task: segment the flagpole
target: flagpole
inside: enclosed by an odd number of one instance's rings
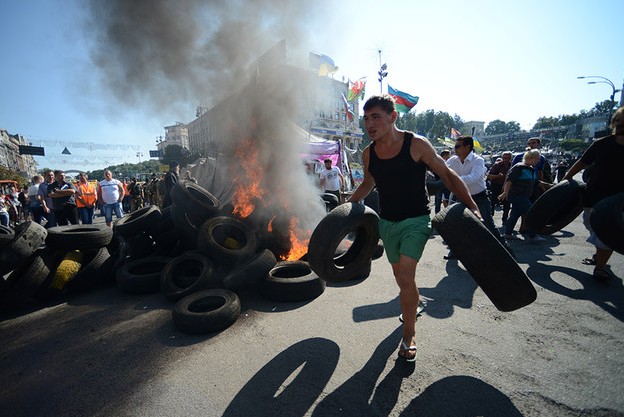
[[[378,80],[380,83],[380,94],[383,94],[383,78],[384,78],[388,75],[386,63],[382,64],[381,57],[381,49],[378,50],[379,58],[380,69],[378,72],[379,77]]]

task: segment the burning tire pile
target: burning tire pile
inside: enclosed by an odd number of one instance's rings
[[[292,243],[281,226],[290,222],[278,219],[236,218],[231,205],[223,205],[211,193],[194,183],[183,180],[172,189],[173,205],[161,211],[157,206],[144,207],[118,220],[111,229],[99,224],[62,226],[46,229],[34,222],[23,223],[14,230],[2,230],[0,234],[0,273],[8,276],[0,288],[0,310],[17,309],[35,303],[45,304],[113,282],[119,290],[127,294],[145,294],[161,292],[167,299],[175,303],[172,310],[173,322],[178,330],[191,334],[218,332],[234,324],[241,312],[241,305],[238,293],[242,291],[256,291],[267,299],[282,302],[298,302],[313,299],[323,293],[327,282],[339,282],[366,278],[370,272],[371,259],[381,256],[377,226],[378,217],[372,209],[359,204],[344,204],[336,207],[322,220],[312,234],[305,256],[289,261],[277,261],[292,252]]]

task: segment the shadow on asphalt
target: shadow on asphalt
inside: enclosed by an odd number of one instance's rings
[[[441,279],[436,286],[432,288],[424,287],[419,287],[420,296],[427,299],[427,306],[423,313],[431,317],[442,319],[451,317],[455,311],[455,307],[468,308],[472,307],[472,301],[477,285],[467,272],[459,266],[457,260],[448,260],[446,267],[447,276]],[[400,313],[399,296],[385,303],[380,303],[357,307],[353,309],[353,318],[354,322],[360,322],[397,317]],[[417,271],[417,276],[423,273],[421,268],[421,272]]]
[[[297,343],[280,353],[253,376],[230,403],[223,416],[230,417],[245,415],[287,415],[291,417],[303,416],[308,412],[325,388],[336,368],[340,354],[339,347],[331,340],[320,338],[311,338]],[[318,417],[343,416],[388,416],[396,406],[403,381],[414,373],[415,365],[396,358],[394,366],[380,382],[379,379],[387,364],[388,358],[396,354],[396,345],[401,336],[400,326],[381,342],[363,368],[332,392],[323,398],[313,409],[312,416]],[[401,412],[400,416],[461,416],[466,415],[497,416],[523,416],[507,396],[500,391],[478,379],[467,376],[452,376],[438,381],[428,387]]]
[[[555,293],[574,299],[591,301],[618,320],[624,321],[624,286],[621,279],[613,279],[607,283],[601,283],[594,280],[591,274],[571,268],[545,264],[535,262],[530,264],[526,272],[528,277],[536,284]],[[577,280],[584,287],[575,289],[568,288],[553,279],[553,273],[561,273]]]

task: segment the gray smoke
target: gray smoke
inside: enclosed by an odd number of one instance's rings
[[[309,50],[306,42],[310,29],[320,25],[313,18],[322,8],[322,2],[309,2],[306,6],[289,0],[227,1],[114,0],[100,1],[93,0],[89,5],[87,31],[91,36],[91,58],[104,89],[121,105],[142,109],[147,113],[158,115],[165,123],[183,112],[188,115],[187,122],[194,117],[189,111],[199,104],[210,108],[238,91],[249,82],[249,65],[280,40],[286,39],[291,60],[296,56],[306,59]],[[231,143],[231,152],[241,139],[251,137],[259,152],[260,165],[265,174],[263,185],[269,198],[290,201],[288,210],[300,219],[304,228],[313,228],[322,215],[322,208],[318,201],[318,190],[313,187],[305,174],[299,155],[301,147],[293,138],[289,119],[296,111],[297,102],[292,96],[294,80],[282,79],[282,88],[269,92],[249,91],[245,107],[233,105],[236,129],[223,141]],[[240,166],[218,167],[225,178],[240,170]],[[198,178],[202,185],[207,179]]]

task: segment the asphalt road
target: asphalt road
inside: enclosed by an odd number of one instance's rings
[[[315,300],[298,303],[279,303],[266,300],[253,292],[241,293],[243,313],[233,326],[218,334],[191,336],[175,331],[171,317],[172,304],[161,295],[131,296],[110,287],[71,297],[67,301],[39,309],[0,315],[0,381],[0,415],[6,416],[478,416],[624,416],[624,288],[620,277],[607,284],[593,282],[591,267],[580,264],[591,252],[580,218],[542,243],[512,242],[518,261],[537,288],[538,298],[533,304],[509,314],[498,311],[457,261],[442,260],[447,250],[439,235],[431,237],[417,271],[417,281],[428,306],[417,323],[418,361],[411,365],[397,359],[397,348],[401,338],[397,289],[385,257],[374,261],[370,277],[362,281],[330,286]],[[624,277],[624,256],[615,254],[609,262],[616,276]]]

